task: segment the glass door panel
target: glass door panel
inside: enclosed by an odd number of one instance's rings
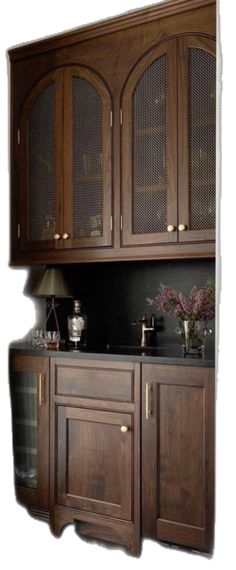
[[[38,375],[34,372],[22,372],[14,371],[12,374],[12,403],[13,425],[13,440],[14,462],[16,484],[33,488],[37,488],[37,396],[37,389]]]

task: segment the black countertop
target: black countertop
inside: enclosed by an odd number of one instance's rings
[[[33,348],[30,343],[21,343],[17,342],[10,345],[10,351],[18,354],[22,354],[32,356],[38,356],[57,357],[81,359],[90,359],[124,361],[146,363],[171,364],[176,365],[196,366],[207,367],[214,367],[215,363],[215,356],[213,347],[206,348],[204,356],[183,355],[181,345],[171,344],[155,348],[149,347],[143,349],[137,346],[133,346],[109,345],[105,348],[94,349],[88,348],[80,350],[62,349],[55,351],[42,348]]]

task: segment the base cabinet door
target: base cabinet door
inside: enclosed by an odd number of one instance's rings
[[[143,534],[160,540],[210,552],[213,546],[214,488],[214,368],[147,364],[143,366],[142,383],[143,407],[142,418],[142,516]]]
[[[58,478],[58,491],[57,504],[72,508],[130,521],[133,513],[132,502],[132,449],[133,445],[132,428],[132,414],[64,406],[57,406],[57,429],[58,433],[57,450],[58,464],[57,468]]]
[[[42,357],[12,355],[10,362],[10,382],[12,413],[12,424],[13,446],[16,493],[19,502],[39,512],[43,519],[43,512],[47,513],[49,509],[49,359]]]

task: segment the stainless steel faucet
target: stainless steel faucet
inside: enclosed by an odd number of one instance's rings
[[[144,316],[140,319],[132,322],[134,323],[131,324],[136,325],[141,324],[141,347],[145,347],[147,346],[146,341],[146,333],[149,331],[154,331],[155,329],[154,323],[153,322],[152,326],[148,326],[148,320],[146,315],[142,315]]]

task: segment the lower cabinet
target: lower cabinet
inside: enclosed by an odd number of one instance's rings
[[[147,537],[208,552],[213,549],[214,508],[214,369],[200,366],[139,363],[70,357],[58,354],[57,358],[27,356],[14,350],[11,356],[11,369],[10,380],[12,407],[13,443],[16,493],[18,500],[29,508],[34,515],[49,521],[54,534],[59,536],[66,523],[74,523],[79,534],[123,545],[134,555],[139,555],[141,535]],[[49,456],[49,432],[50,436],[50,461]]]
[[[83,409],[75,407],[57,406],[57,438],[56,445],[58,461],[58,504],[103,515],[132,521],[132,498],[133,484],[132,461],[133,437],[132,415],[91,409]]]
[[[12,428],[16,495],[18,500],[38,516],[49,520],[49,358],[32,356],[12,355],[10,362],[10,385],[12,408]]]
[[[84,534],[122,544],[136,556],[140,549],[140,400],[140,365],[128,362],[64,359],[51,359],[51,440],[52,444],[51,461],[51,510],[52,530],[59,535],[65,523],[76,521],[78,533]]]
[[[210,368],[149,364],[143,366],[142,383],[142,396],[143,400],[142,417],[142,531],[145,536],[205,551],[211,551],[213,544],[214,512],[214,370]]]

